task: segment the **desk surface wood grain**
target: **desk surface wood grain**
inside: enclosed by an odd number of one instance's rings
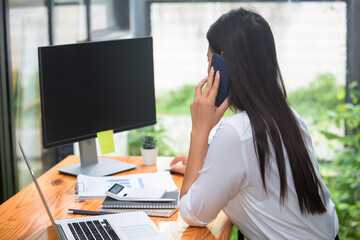
[[[0,207],[0,239],[58,239],[56,232],[49,219],[39,195],[33,182],[21,191],[5,202]],[[71,155],[62,161],[38,178],[39,184],[43,192],[52,214],[55,220],[82,217],[82,215],[67,214],[67,210],[71,208],[89,210],[98,210],[103,200],[103,199],[75,200],[75,193],[76,177],[59,173],[56,169],[79,162],[79,157]],[[169,218],[161,217],[150,217],[164,234],[170,239],[228,239],[232,229],[232,224],[224,213],[220,212],[216,220],[205,227],[201,228],[197,227],[189,227],[181,218],[178,210],[174,215]],[[156,172],[156,166],[144,166],[141,157],[108,157],[126,162],[137,164],[138,168],[117,175]],[[183,176],[175,174],[172,176],[176,185],[180,189],[182,184]]]

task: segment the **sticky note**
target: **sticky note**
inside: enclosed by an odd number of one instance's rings
[[[105,154],[110,153],[115,151],[113,136],[113,130],[107,130],[109,131],[98,132],[97,135],[100,145],[101,154]]]

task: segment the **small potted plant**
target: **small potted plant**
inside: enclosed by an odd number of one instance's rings
[[[152,165],[156,164],[156,160],[158,155],[158,149],[156,146],[157,141],[156,140],[153,136],[146,136],[141,139],[142,149],[141,147],[141,152],[143,159],[144,166],[145,165]]]

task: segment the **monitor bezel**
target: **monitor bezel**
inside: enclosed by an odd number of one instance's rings
[[[70,144],[90,139],[97,137],[97,132],[92,133],[72,138],[70,138],[60,141],[53,142],[49,143],[46,136],[46,123],[44,111],[45,111],[44,102],[44,95],[42,69],[42,55],[41,53],[42,49],[57,47],[61,47],[79,45],[79,44],[86,45],[106,43],[118,41],[123,41],[138,39],[149,39],[151,43],[152,49],[153,52],[153,40],[151,36],[146,37],[126,38],[113,40],[86,42],[70,44],[53,45],[49,46],[44,46],[38,47],[39,74],[39,80],[41,112],[42,129],[43,147],[47,149],[48,148],[56,147],[68,144]],[[154,84],[154,105],[155,119],[153,120],[126,126],[124,127],[120,127],[112,129],[102,129],[98,132],[112,130],[116,133],[131,130],[157,124],[156,113],[156,106],[155,101],[156,103],[155,88],[155,82]],[[154,78],[154,61],[152,56],[152,68],[153,80]]]

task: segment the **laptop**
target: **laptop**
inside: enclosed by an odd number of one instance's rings
[[[96,240],[100,239],[127,240],[164,240],[168,238],[161,232],[150,218],[143,212],[137,212],[114,214],[94,216],[60,220],[54,220],[32,169],[27,159],[21,144],[19,142],[19,146],[22,154],[44,205],[47,213],[60,239],[91,239]]]

